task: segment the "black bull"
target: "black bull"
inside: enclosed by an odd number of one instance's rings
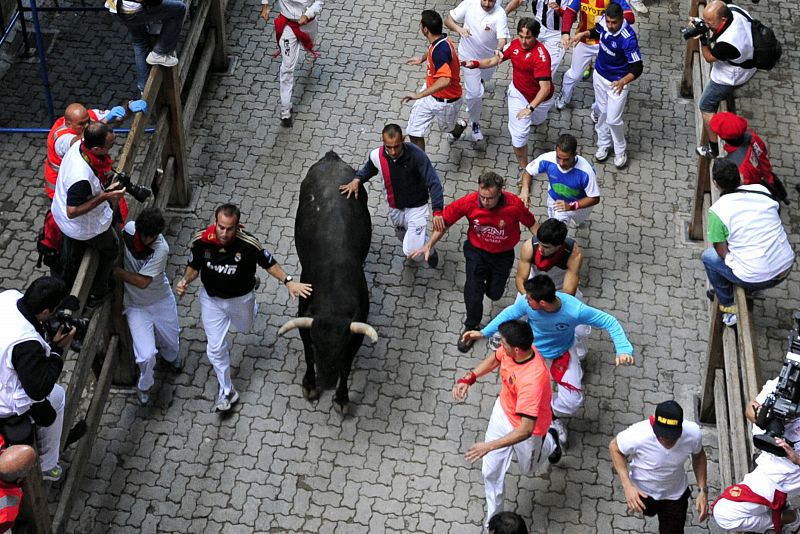
[[[330,151],[309,170],[301,185],[299,202],[295,222],[295,235],[296,247],[302,269],[301,281],[312,285],[313,291],[310,297],[300,299],[297,319],[289,320],[279,331],[279,335],[298,327],[303,342],[307,367],[303,380],[304,396],[310,400],[318,400],[321,388],[331,385],[338,378],[338,385],[334,397],[335,408],[345,412],[349,402],[348,380],[353,360],[366,333],[374,342],[378,335],[366,322],[369,309],[369,292],[362,266],[368,253],[371,239],[371,220],[367,205],[367,195],[363,185],[359,187],[358,198],[347,198],[340,193],[339,186],[349,183],[354,177],[354,170],[341,160],[335,152]]]

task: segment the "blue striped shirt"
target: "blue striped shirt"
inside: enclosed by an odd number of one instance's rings
[[[542,154],[529,164],[526,170],[531,176],[542,173],[547,175],[549,183],[548,194],[554,200],[563,200],[567,202],[575,201],[587,197],[600,197],[600,192],[595,171],[590,163],[581,156],[577,156],[577,162],[572,168],[566,171],[559,166],[556,159],[556,151]]]
[[[624,77],[629,71],[629,65],[643,60],[640,52],[636,35],[630,24],[624,20],[619,32],[611,34],[608,30],[604,16],[597,24],[595,28],[600,35],[599,50],[596,62],[597,73],[608,81],[615,81]]]

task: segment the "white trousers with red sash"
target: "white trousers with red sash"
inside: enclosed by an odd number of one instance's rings
[[[279,39],[281,55],[282,59],[281,63],[279,76],[280,88],[281,112],[283,114],[288,113],[292,107],[292,97],[294,81],[294,72],[300,57],[302,46],[291,28],[287,26],[282,33]],[[312,19],[309,23],[301,27],[303,31],[309,35],[316,43],[317,23],[316,19]]]

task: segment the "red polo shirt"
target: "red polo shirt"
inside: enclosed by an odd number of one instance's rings
[[[488,209],[481,206],[478,192],[474,192],[452,202],[444,208],[443,215],[446,225],[451,226],[463,217],[467,217],[469,222],[468,238],[471,244],[477,248],[492,253],[506,252],[513,249],[521,239],[520,224],[526,227],[534,225],[536,221],[534,216],[531,212],[516,195],[505,191],[494,208]]]

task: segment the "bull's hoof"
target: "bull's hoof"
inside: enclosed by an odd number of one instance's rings
[[[338,402],[334,402],[333,405],[336,412],[342,416],[349,415],[350,411],[350,406],[351,406],[349,402],[342,404]]]
[[[320,391],[317,389],[309,389],[303,386],[303,395],[306,400],[311,401],[317,401],[320,396]]]

